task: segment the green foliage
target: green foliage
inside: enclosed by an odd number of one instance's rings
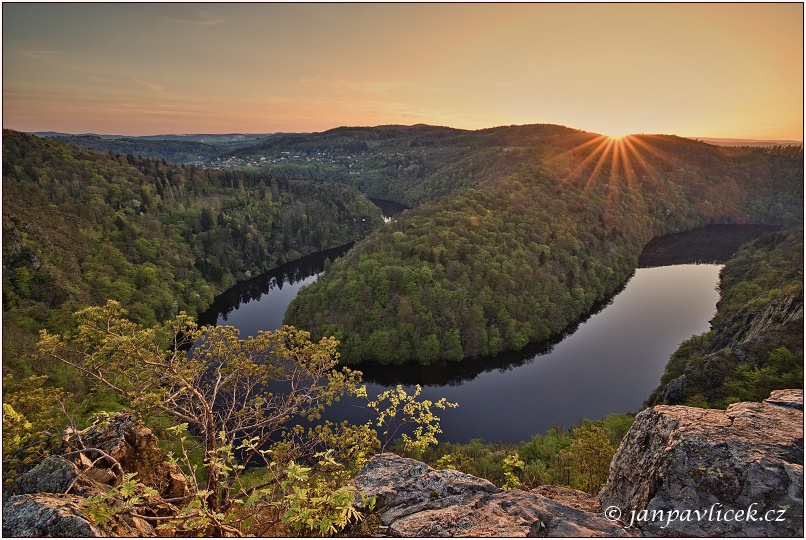
[[[5,488],[10,487],[19,475],[32,467],[48,455],[56,445],[65,423],[63,411],[64,403],[67,397],[62,390],[45,387],[46,376],[33,376],[18,380],[9,375],[3,379],[2,430],[3,483]]]
[[[373,425],[380,429],[384,441],[381,446],[382,452],[400,434],[402,441],[402,453],[410,453],[416,457],[421,456],[430,445],[438,443],[436,435],[442,432],[439,423],[439,418],[432,412],[431,407],[439,409],[454,408],[459,404],[448,402],[444,397],[435,402],[428,400],[417,400],[422,390],[421,385],[416,385],[413,394],[408,394],[402,385],[398,385],[393,389],[389,389],[381,393],[373,400],[368,400],[367,408],[374,413],[375,418],[367,425]],[[410,424],[416,426],[410,435],[404,431],[404,427]],[[366,389],[362,387],[356,394],[360,397],[366,397]]]
[[[294,533],[332,535],[357,522],[363,517],[354,506],[354,491],[347,482],[381,444],[373,426],[384,427],[386,441],[400,432],[406,450],[420,454],[436,441],[440,420],[431,410],[456,406],[445,401],[418,400],[419,386],[411,395],[401,388],[380,395],[366,405],[379,416],[365,425],[318,423],[306,429],[293,421],[298,418],[318,421],[323,410],[347,393],[367,398],[366,388],[360,385],[360,373],[344,368],[337,370],[337,342],[331,337],[312,343],[309,333],[290,327],[242,339],[233,327],[198,327],[184,312],[155,327],[145,327],[128,319],[119,302],[109,301],[105,306],[87,308],[76,313],[77,328],[61,336],[42,331],[39,346],[43,354],[72,366],[97,386],[111,390],[136,409],[170,419],[176,424],[163,430],[173,437],[175,451],[168,456],[170,462],[183,468],[192,497],[175,518],[164,522],[161,530],[177,534],[221,535],[253,530],[260,536],[285,523]],[[105,498],[90,501],[90,510],[98,523],[111,519],[115,513],[139,502],[124,486],[118,492],[125,504],[111,510]],[[10,406],[5,407],[10,436],[31,426]],[[259,473],[245,474],[247,465],[262,467]],[[410,434],[400,430],[406,424],[415,427]],[[200,461],[194,455],[198,450],[204,455]]]
[[[35,333],[44,327],[57,332],[70,328],[72,312],[88,305],[100,305],[112,298],[122,303],[135,321],[149,326],[185,311],[194,316],[210,305],[217,291],[303,255],[355,241],[383,222],[378,208],[351,188],[326,182],[286,179],[241,171],[215,171],[110,153],[99,154],[83,148],[3,130],[3,297],[4,331],[21,336],[4,346],[4,373],[49,375],[52,383],[66,375],[52,365],[28,357]],[[81,393],[80,382],[72,381],[73,389]]]
[[[505,481],[502,488],[506,490],[517,489],[521,487],[521,483],[514,471],[518,469],[522,470],[525,464],[525,462],[519,458],[517,454],[514,454],[504,457],[502,469]]]
[[[354,392],[360,375],[349,370],[334,371],[338,357],[335,340],[327,339],[312,344],[307,333],[290,327],[241,340],[236,329],[229,327],[198,328],[184,312],[162,325],[149,329],[130,321],[119,303],[110,300],[105,307],[88,308],[77,313],[78,329],[65,337],[43,331],[40,346],[42,353],[74,367],[84,376],[98,385],[112,390],[137,409],[157,411],[180,423],[175,427],[183,451],[182,462],[191,480],[197,476],[186,448],[187,430],[190,426],[204,451],[204,489],[209,492],[206,504],[212,513],[226,508],[243,466],[233,457],[235,443],[245,450],[245,462],[258,455],[263,447],[293,416],[316,419],[325,406],[331,404],[346,392]],[[277,391],[266,391],[267,384],[282,381],[287,386]],[[195,343],[191,357],[184,345]]]
[[[767,398],[773,390],[788,388],[797,388],[802,386],[804,374],[803,369],[804,362],[802,350],[795,354],[785,347],[780,347],[769,352],[762,367],[741,364],[737,366],[734,372],[727,377],[724,383],[730,394],[726,401],[761,401]]]
[[[48,137],[63,143],[78,145],[98,152],[129,155],[131,161],[135,160],[134,156],[155,158],[175,164],[207,161],[228,152],[259,143],[260,139],[248,140],[243,136],[232,141],[226,140],[226,136],[205,136],[201,140],[191,137],[186,137],[182,140],[172,139],[158,139],[150,137],[138,137],[104,138],[92,135],[71,135],[65,136]]]
[[[353,507],[354,489],[350,486],[334,486],[321,476],[310,477],[311,468],[300,466],[292,462],[286,468],[286,478],[282,484],[284,490],[288,493],[285,497],[286,510],[282,518],[283,523],[290,525],[295,532],[309,534],[313,533],[323,537],[338,533],[352,523],[360,520],[362,515]]]
[[[160,494],[154,489],[137,483],[135,479],[136,473],[125,473],[121,483],[102,495],[92,496],[83,499],[80,504],[83,512],[94,525],[104,525],[113,519],[117,514],[133,510],[143,502],[145,498],[158,496]]]
[[[572,468],[574,477],[578,477],[577,484],[582,490],[592,494],[597,494],[607,481],[610,463],[615,452],[615,449],[608,439],[607,435],[603,429],[595,425],[583,426],[573,429],[571,436],[571,445],[562,451]]]
[[[560,427],[551,428],[543,435],[535,435],[529,441],[518,444],[486,443],[479,439],[475,439],[464,445],[444,442],[426,452],[422,458],[437,469],[453,469],[484,478],[505,489],[531,489],[545,484],[568,486],[595,494],[607,478],[610,462],[614,453],[633,421],[634,416],[622,414],[612,414],[596,421],[584,420],[575,428],[567,431]]]

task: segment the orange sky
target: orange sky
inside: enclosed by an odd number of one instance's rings
[[[715,4],[234,4],[198,3],[166,4],[4,4],[3,9],[3,127],[21,130],[130,134],[319,131],[342,125],[433,124],[472,129],[510,124],[555,123],[605,134],[668,133],[689,136],[803,140],[803,5],[799,3]]]

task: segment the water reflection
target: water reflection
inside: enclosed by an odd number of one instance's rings
[[[472,438],[516,443],[542,433],[554,425],[570,426],[582,418],[599,418],[611,413],[637,412],[659,381],[668,358],[684,339],[707,330],[718,299],[716,288],[721,265],[682,265],[637,270],[625,289],[604,309],[593,315],[574,332],[546,352],[509,363],[501,357],[481,362],[482,372],[449,385],[425,379],[445,372],[445,366],[423,368],[413,366],[403,382],[423,384],[422,398],[433,400],[443,397],[460,404],[459,408],[442,414],[442,441],[467,442]],[[329,411],[327,418],[334,421],[353,418],[356,403],[346,400]],[[374,395],[395,383],[384,376],[381,383],[365,372],[369,394]],[[427,377],[416,382],[417,375]]]
[[[524,365],[552,352],[555,346],[573,334],[591,318],[609,306],[633,280],[634,276],[608,299],[593,306],[591,310],[562,333],[542,342],[530,344],[521,351],[506,351],[495,356],[426,366],[410,363],[398,366],[384,365],[372,362],[351,366],[364,372],[364,380],[386,386],[397,384],[421,384],[447,386],[456,386],[472,380],[484,373],[495,371],[504,372]],[[778,228],[766,225],[724,225],[720,224],[668,235],[654,239],[646,247],[640,256],[638,269],[680,265],[705,264],[724,264],[741,245]],[[682,271],[664,273],[666,281],[655,284],[658,289],[670,286],[685,287]],[[674,309],[684,302],[694,300],[683,295],[672,296],[664,303],[667,308]],[[655,289],[651,285],[646,292],[650,293]],[[633,283],[633,288],[639,287]]]
[[[199,317],[199,325],[226,324],[239,327],[242,336],[255,335],[258,330],[269,330],[281,327],[286,308],[303,285],[313,282],[323,270],[326,259],[334,260],[344,255],[353,244],[349,244],[293,261],[250,280],[240,283],[217,297],[213,306]],[[607,307],[623,288],[606,301],[594,305],[590,312],[563,333],[543,342],[530,344],[519,352],[507,352],[491,357],[423,366],[412,362],[402,365],[384,365],[370,362],[353,366],[364,372],[365,380],[383,385],[404,384],[459,385],[486,372],[495,371],[503,372],[525,364],[539,356],[548,354],[560,342],[577,331],[578,327]],[[690,231],[668,235],[654,239],[646,246],[639,259],[639,268],[704,263],[722,264],[743,244],[777,228],[764,225],[712,225]],[[373,199],[383,210],[385,215],[393,215],[406,208],[398,203]]]
[[[275,269],[249,280],[238,284],[217,297],[210,309],[200,315],[197,322],[201,325],[231,325],[241,329],[241,336],[256,335],[257,330],[273,330],[281,327],[286,308],[302,286],[315,280],[323,270],[326,260],[333,261],[342,256],[352,247],[352,243],[317,253],[283,265]]]

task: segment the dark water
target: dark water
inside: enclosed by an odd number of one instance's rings
[[[639,268],[695,263],[718,263],[727,261],[737,250],[740,245],[758,237],[764,234],[778,229],[774,226],[764,225],[730,225],[718,224],[689,231],[667,235],[654,239],[647,244],[639,258]]]
[[[355,367],[363,371],[370,396],[398,383],[410,390],[415,383],[423,385],[423,397],[434,400],[444,397],[459,403],[459,408],[442,412],[442,440],[466,442],[473,438],[515,443],[543,433],[554,424],[569,426],[583,417],[599,418],[611,413],[636,412],[658,383],[668,358],[683,340],[708,330],[718,297],[716,288],[721,264],[742,244],[771,229],[731,226],[712,226],[680,235],[669,235],[650,244],[641,259],[647,268],[640,268],[608,305],[579,324],[576,330],[554,343],[537,344],[520,353],[434,366],[384,366],[367,364]],[[285,309],[301,285],[313,281],[324,266],[324,259],[339,256],[339,249],[301,260],[299,265],[290,264],[237,287],[217,299],[217,306],[199,319],[202,324],[228,324],[240,328],[243,336],[256,334],[259,329],[271,330],[280,327]],[[365,418],[355,402],[343,401],[330,410],[326,419],[361,421]],[[686,264],[705,260],[711,264]]]
[[[368,199],[373,203],[380,208],[384,215],[386,222],[394,216],[400,213],[409,208],[402,204],[396,202],[379,199]]]
[[[301,287],[305,284],[313,282],[323,270],[327,259],[332,261],[346,253],[353,244],[346,245],[328,250],[293,261],[247,281],[238,284],[218,296],[209,310],[199,315],[198,320],[199,325],[233,325],[241,331],[241,337],[255,336],[259,330],[272,330],[280,328],[286,309]]]

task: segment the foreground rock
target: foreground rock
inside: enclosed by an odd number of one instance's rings
[[[88,518],[83,504],[87,501],[84,497],[70,494],[39,493],[13,496],[9,498],[3,508],[3,537],[156,537],[157,533],[153,526],[145,519],[125,513],[114,514],[101,526],[94,525]],[[109,500],[110,506],[121,506],[115,500]]]
[[[109,422],[100,423],[80,432],[67,431],[60,456],[50,456],[23,475],[18,481],[15,494],[3,502],[3,537],[95,537],[99,536],[138,537],[157,536],[153,523],[158,523],[160,517],[175,514],[176,508],[157,497],[153,501],[143,493],[146,486],[157,490],[165,498],[184,496],[187,492],[184,478],[178,468],[162,461],[157,439],[135,413],[124,411],[112,417]],[[140,514],[124,511],[125,503],[112,489],[121,483],[123,471],[137,474],[135,491],[146,504],[136,510]],[[86,497],[108,495],[103,504],[112,509],[113,515],[101,526],[93,524],[87,515]]]
[[[164,498],[172,498],[181,497],[187,494],[184,477],[179,467],[171,465],[164,461],[157,437],[142,422],[136,413],[129,411],[120,411],[107,423],[94,425],[81,433],[80,439],[85,448],[96,448],[109,455],[119,463],[122,469],[128,473],[137,473],[136,480],[158,490]],[[95,469],[90,474],[101,483],[114,483],[115,474],[110,463],[101,458],[91,467],[87,455],[94,459],[98,456],[89,453],[80,455],[86,469]],[[65,451],[77,449],[72,444],[66,445]]]
[[[597,499],[582,492],[549,485],[530,491],[504,491],[485,480],[453,470],[439,471],[417,461],[386,453],[374,456],[353,481],[359,508],[365,497],[375,497],[377,513],[388,535],[410,537],[639,536],[803,536],[803,390],[777,390],[763,403],[737,403],[724,411],[675,406],[658,406],[640,413],[612,460],[608,482]],[[156,536],[155,525],[167,517],[176,515],[177,509],[157,496],[151,501],[143,486],[159,489],[163,497],[187,492],[178,471],[160,461],[156,439],[132,413],[120,413],[109,422],[84,431],[66,441],[64,456],[51,456],[20,478],[17,494],[6,499],[3,509],[3,537],[40,536]],[[115,493],[121,477],[116,465],[123,463],[149,483],[135,486],[144,503],[133,513]],[[94,525],[87,517],[86,496],[103,495],[116,514],[102,525]],[[84,451],[93,448],[113,457],[112,462],[74,449],[79,438]]]
[[[626,536],[630,534],[619,526],[605,519],[600,513],[587,511],[579,508],[592,507],[590,497],[574,490],[562,489],[557,491],[568,503],[572,500],[581,501],[573,506],[555,501],[534,491],[503,491],[487,481],[453,470],[436,470],[420,462],[388,453],[374,456],[353,481],[358,491],[355,502],[360,505],[361,497],[376,496],[376,505],[382,523],[390,535],[408,537],[507,537]]]
[[[658,406],[641,412],[612,459],[608,481],[599,498],[608,515],[640,528],[645,534],[667,536],[803,536],[803,390],[783,390],[774,392],[763,403],[737,403],[725,410],[701,409],[679,406]]]
[[[99,537],[104,535],[86,519],[80,509],[80,504],[83,498],[75,495],[36,494],[38,495],[23,495],[10,497],[3,509],[3,537]]]

